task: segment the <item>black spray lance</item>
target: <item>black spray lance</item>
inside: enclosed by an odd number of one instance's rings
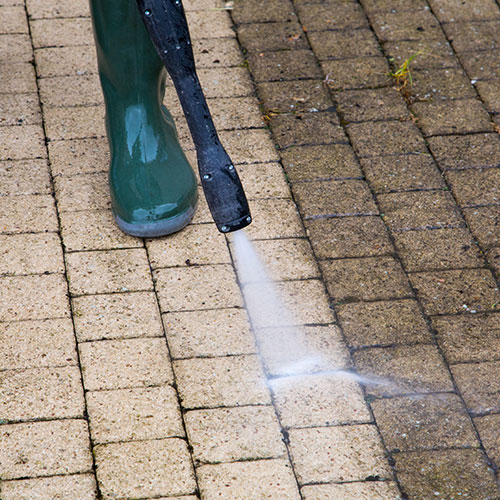
[[[207,202],[213,218],[219,231],[226,233],[246,227],[252,220],[245,194],[234,165],[219,140],[209,109],[196,73],[195,64],[187,22],[181,0],[137,0],[141,15],[154,45],[174,84],[188,124],[197,152],[199,173]]]

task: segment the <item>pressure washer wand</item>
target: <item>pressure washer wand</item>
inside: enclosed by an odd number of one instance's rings
[[[188,124],[197,152],[200,177],[210,211],[219,231],[226,233],[246,227],[252,220],[244,191],[233,163],[221,144],[197,75],[187,22],[181,0],[137,0],[141,15],[152,41],[174,84]]]

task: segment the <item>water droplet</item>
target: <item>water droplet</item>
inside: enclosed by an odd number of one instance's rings
[[[148,17],[151,16],[152,13],[151,10],[148,9],[144,11],[144,15]]]

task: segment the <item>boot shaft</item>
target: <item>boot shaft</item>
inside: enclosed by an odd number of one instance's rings
[[[165,88],[166,71],[151,41],[148,33],[139,14],[136,0],[89,0],[94,31],[94,35],[97,54],[99,75],[107,106],[113,101],[113,105],[120,103],[131,103],[158,104],[163,100]]]

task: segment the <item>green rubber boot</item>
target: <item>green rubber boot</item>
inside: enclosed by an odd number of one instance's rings
[[[194,215],[198,198],[196,177],[178,141],[176,129],[170,113],[162,104],[165,89],[166,71],[152,44],[139,14],[135,0],[90,0],[100,78],[106,105],[106,127],[111,156],[109,180],[113,214],[120,229],[126,233],[140,237],[154,237],[173,233],[187,225]]]

